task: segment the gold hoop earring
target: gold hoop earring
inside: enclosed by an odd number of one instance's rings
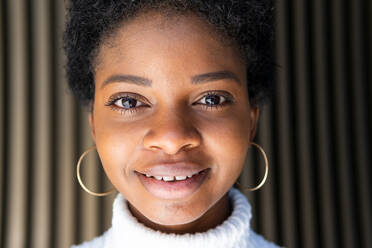
[[[253,188],[248,188],[244,186],[243,186],[238,182],[236,182],[238,185],[244,189],[251,191],[253,191],[257,190],[262,187],[265,183],[267,178],[269,169],[267,156],[262,147],[257,144],[253,142],[251,142],[251,144],[257,147],[263,155],[265,163],[265,172],[264,177],[260,183],[259,184],[259,185]]]
[[[96,149],[96,146],[91,146],[93,147],[88,148],[80,157],[77,164],[77,175],[78,181],[81,187],[88,193],[94,196],[105,196],[110,194],[114,192],[116,190],[114,189],[113,189],[107,192],[101,193],[97,193],[90,190],[84,185],[81,179],[80,174],[80,169],[81,163],[86,154],[95,149]]]

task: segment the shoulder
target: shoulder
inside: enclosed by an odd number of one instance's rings
[[[105,244],[111,234],[111,228],[110,228],[100,236],[96,237],[93,239],[89,241],[86,241],[80,244],[76,245],[72,245],[71,248],[104,248],[105,246]]]
[[[279,246],[274,243],[267,240],[262,236],[256,233],[252,230],[250,231],[249,240],[249,246],[247,247],[253,247],[270,248],[278,248],[281,246]]]

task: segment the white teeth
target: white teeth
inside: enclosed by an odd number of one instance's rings
[[[172,176],[163,176],[163,180],[166,181],[174,181],[174,177]]]
[[[186,176],[176,176],[176,178],[175,176],[176,180],[184,180],[188,177]]]
[[[155,179],[160,180],[162,180],[163,177],[161,176],[155,176],[154,175]]]
[[[153,177],[158,180],[162,180],[168,182],[166,181],[171,181],[178,180],[176,181],[187,180],[185,179],[190,178],[194,176],[195,175],[199,174],[199,172],[193,174],[192,175],[182,176],[153,176],[146,174],[144,175],[147,177]]]

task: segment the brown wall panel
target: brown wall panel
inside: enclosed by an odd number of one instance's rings
[[[9,40],[9,57],[7,63],[9,63],[9,93],[9,99],[8,106],[10,115],[8,120],[11,127],[9,131],[9,140],[7,144],[9,147],[9,158],[7,166],[9,167],[8,174],[7,201],[3,203],[7,205],[7,216],[8,220],[6,228],[6,247],[23,247],[26,243],[26,223],[27,217],[26,213],[27,207],[26,195],[27,183],[27,173],[28,157],[27,146],[28,142],[27,125],[30,121],[27,117],[26,108],[25,107],[28,99],[27,92],[28,87],[26,79],[27,71],[26,62],[28,58],[26,47],[26,7],[24,1],[18,0],[8,2],[9,13],[8,17],[9,33],[5,35]]]

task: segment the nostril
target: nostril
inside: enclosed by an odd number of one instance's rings
[[[156,146],[152,146],[148,147],[151,148],[149,149],[155,151],[160,149],[160,147]]]
[[[195,146],[192,144],[188,144],[184,146],[185,151],[186,150],[191,149]]]

